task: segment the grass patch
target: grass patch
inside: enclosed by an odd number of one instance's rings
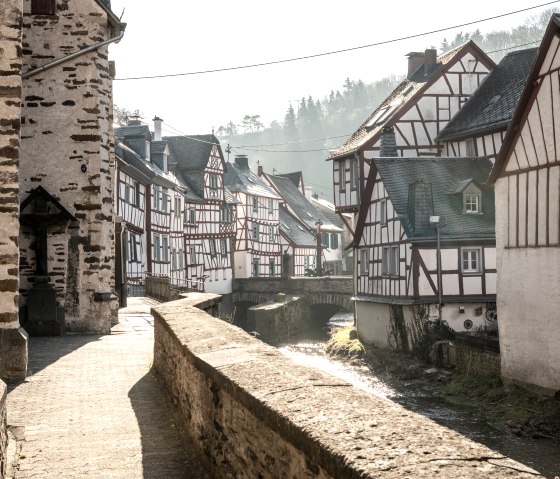
[[[364,346],[356,336],[354,327],[340,327],[342,328],[337,328],[332,331],[330,339],[327,344],[326,350],[329,355],[349,359],[365,358],[366,350]]]

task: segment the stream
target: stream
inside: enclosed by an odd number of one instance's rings
[[[454,430],[475,441],[483,444],[496,451],[536,470],[549,479],[557,479],[560,474],[560,446],[548,441],[517,436],[506,430],[499,429],[489,424],[478,415],[475,407],[468,407],[452,404],[439,397],[431,396],[427,390],[403,383],[399,386],[392,386],[376,375],[365,365],[354,364],[328,356],[326,349],[328,330],[333,327],[353,324],[353,313],[339,313],[330,319],[326,328],[320,331],[311,331],[306,335],[278,347],[281,352],[298,363],[321,370],[350,383],[357,388],[379,397],[393,401],[408,409],[423,415],[446,427]]]

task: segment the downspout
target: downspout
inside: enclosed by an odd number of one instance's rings
[[[53,61],[38,68],[26,71],[22,74],[22,78],[25,79],[29,78],[56,66],[74,59],[99,48],[112,43],[118,43],[123,38],[125,31],[126,23],[122,23],[118,26],[121,28],[119,35],[104,41],[95,44],[73,53],[67,56]]]

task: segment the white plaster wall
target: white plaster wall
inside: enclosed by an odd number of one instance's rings
[[[389,346],[388,340],[389,336],[390,314],[390,309],[387,304],[383,304],[370,302],[358,301],[356,304],[356,328],[358,336],[362,342],[373,345],[377,347],[385,348]]]
[[[234,274],[236,278],[246,278],[250,277],[251,268],[250,261],[250,256],[247,252],[243,251],[234,251],[234,270],[235,268]]]

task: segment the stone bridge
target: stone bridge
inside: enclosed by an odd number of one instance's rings
[[[331,305],[347,311],[353,311],[353,279],[349,276],[328,277],[266,278],[256,278],[234,279],[232,299],[234,304],[246,303],[261,304],[273,300],[278,293],[282,293],[288,296],[297,296],[303,299],[308,306],[323,305]]]

